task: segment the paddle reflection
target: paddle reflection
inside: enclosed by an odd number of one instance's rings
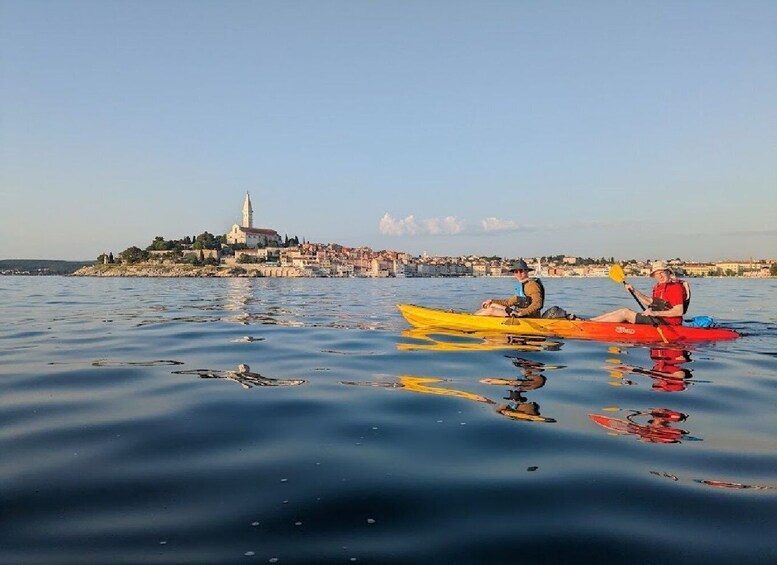
[[[674,482],[691,482],[715,488],[725,489],[742,490],[750,489],[757,490],[777,490],[777,487],[771,485],[757,484],[748,484],[730,481],[707,479],[684,479],[672,473],[655,471],[650,471],[650,474],[661,478],[668,479]]]
[[[397,349],[403,351],[418,351],[423,350],[446,351],[479,351],[498,350],[541,351],[545,350],[554,351],[560,350],[562,343],[549,340],[542,336],[533,336],[466,331],[461,331],[427,328],[412,328],[401,333],[401,337],[410,338],[424,343],[397,343]]]
[[[701,441],[697,438],[689,435],[688,431],[678,427],[677,424],[685,421],[688,416],[681,412],[665,408],[657,408],[647,411],[629,410],[624,419],[595,414],[589,414],[589,418],[601,427],[620,435],[633,435],[642,441],[650,443],[660,443],[664,444],[681,443],[681,441]]]
[[[438,383],[443,383],[445,379],[417,376],[403,375],[398,377],[398,381],[379,382],[368,382],[340,381],[341,384],[356,386],[363,386],[383,388],[398,388],[421,393],[438,395],[451,396],[491,404],[495,404],[495,402],[481,395],[461,390],[438,386]]]
[[[507,356],[515,367],[520,368],[521,376],[513,379],[501,378],[486,378],[479,380],[482,384],[508,387],[507,396],[502,397],[509,402],[499,404],[486,396],[467,391],[439,385],[445,380],[438,378],[404,375],[397,377],[397,381],[381,382],[364,382],[342,381],[340,384],[386,388],[397,388],[427,394],[450,396],[495,405],[497,413],[512,420],[552,423],[556,422],[555,418],[545,417],[540,412],[539,403],[527,399],[525,393],[543,387],[548,379],[541,373],[546,370],[560,369],[564,366],[556,366],[518,357]]]

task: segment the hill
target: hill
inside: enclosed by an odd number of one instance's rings
[[[10,259],[6,260],[0,260],[0,275],[68,275],[85,266],[93,265],[95,261],[75,261],[53,260],[29,259]]]

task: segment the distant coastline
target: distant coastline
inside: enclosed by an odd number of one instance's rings
[[[457,258],[396,256],[393,252],[368,252],[362,247],[361,252],[372,256],[369,260],[347,261],[336,264],[312,260],[312,253],[303,253],[304,258],[272,262],[238,263],[234,258],[206,264],[196,264],[156,260],[129,262],[100,263],[80,261],[42,260],[0,260],[0,275],[46,276],[53,275],[88,277],[191,277],[346,278],[391,278],[511,277],[506,260],[495,258],[461,257]],[[727,277],[772,278],[777,276],[777,262],[731,262],[708,264],[701,268],[694,264],[686,264],[676,260],[674,267],[680,277]],[[543,259],[539,275],[546,278],[567,277],[593,278],[607,276],[609,263],[580,259],[580,264],[561,264]],[[648,262],[625,261],[629,276],[647,275]],[[388,261],[385,254],[393,255]]]
[[[397,274],[379,275],[368,273],[334,276],[291,267],[259,265],[224,265],[216,266],[212,265],[152,264],[97,265],[83,266],[70,274],[74,276],[83,277],[152,277],[165,278],[188,277],[221,278],[228,277],[255,278],[259,277],[274,278],[395,278]],[[400,278],[445,278],[468,277],[512,277],[509,272],[503,271],[486,274],[477,274],[467,271],[449,274],[404,274]],[[586,278],[603,278],[608,276],[600,268],[584,274],[557,272],[540,274],[545,278],[561,278],[565,277]],[[747,278],[774,278],[774,275],[760,274],[758,276],[739,274],[704,275],[705,277],[722,278],[738,277]],[[701,275],[686,274],[681,276],[694,278]],[[634,276],[646,276],[646,273],[634,273]]]
[[[68,275],[73,273],[84,267],[93,265],[94,261],[75,261],[55,260],[33,259],[8,259],[4,260],[0,260],[0,275],[22,275],[33,276],[56,275]]]

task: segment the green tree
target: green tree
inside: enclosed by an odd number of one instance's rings
[[[773,263],[771,263],[769,271],[770,276],[777,277],[777,262]]]
[[[220,243],[219,238],[206,231],[196,237],[194,241],[194,249],[217,249]]]
[[[176,246],[176,242],[170,240],[166,240],[160,236],[156,236],[153,242],[146,249],[149,251],[153,250],[166,251],[173,250]]]
[[[149,256],[148,252],[139,248],[135,246],[132,246],[123,251],[119,255],[120,259],[125,262],[129,264],[137,263],[146,260]]]

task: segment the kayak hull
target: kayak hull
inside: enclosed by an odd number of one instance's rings
[[[651,325],[559,319],[529,318],[510,318],[472,315],[468,313],[453,312],[407,304],[397,304],[398,308],[407,322],[416,327],[436,328],[469,332],[509,333],[513,334],[549,336],[576,339],[624,342],[657,343],[671,342],[676,343],[729,340],[739,338],[740,334],[733,330],[724,328],[699,328],[680,326],[661,325],[659,330]]]

